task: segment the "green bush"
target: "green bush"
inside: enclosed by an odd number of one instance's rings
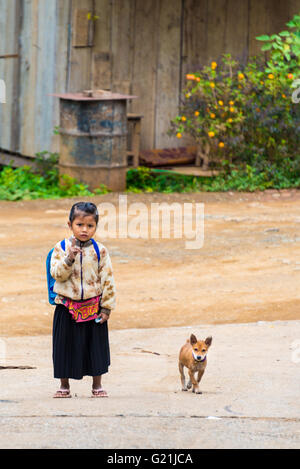
[[[295,187],[300,187],[300,156],[299,158],[287,159],[284,165],[279,166],[277,163],[270,163],[265,160],[256,160],[253,166],[246,164],[236,166],[232,164],[223,163],[222,168],[217,176],[212,177],[202,176],[183,175],[169,171],[152,169],[143,167],[129,170],[127,174],[127,192],[156,192],[169,193],[176,192],[183,193],[204,191],[209,192],[237,190],[235,191],[247,191],[251,192],[259,190],[274,189],[285,189]]]
[[[85,196],[90,196],[107,193],[108,189],[103,185],[91,192],[86,185],[79,182],[67,175],[59,175],[58,166],[58,155],[45,152],[41,152],[36,155],[36,169],[26,166],[20,167],[15,169],[9,166],[3,167],[0,173],[0,200],[9,200],[13,201],[20,200],[28,200],[41,198],[46,199],[53,199],[66,197]]]
[[[170,133],[180,138],[185,134],[191,135],[203,153],[207,153],[213,161],[242,162],[252,164],[257,158],[266,159],[274,163],[286,158],[293,158],[297,155],[300,138],[300,106],[292,101],[293,84],[300,75],[300,16],[296,15],[287,25],[290,30],[271,36],[260,36],[258,40],[264,41],[263,51],[268,50],[269,57],[266,61],[264,53],[252,59],[245,65],[239,64],[228,54],[223,55],[219,63],[213,62],[198,72],[186,74],[187,85],[183,95],[179,115],[172,119]]]

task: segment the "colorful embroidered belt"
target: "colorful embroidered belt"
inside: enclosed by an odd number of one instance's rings
[[[91,320],[96,319],[98,315],[100,295],[83,301],[75,301],[71,299],[67,298],[62,299],[62,303],[68,308],[70,313],[72,314],[73,318],[76,322],[83,322]]]

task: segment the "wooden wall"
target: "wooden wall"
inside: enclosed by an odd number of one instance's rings
[[[0,78],[5,80],[7,87],[7,104],[0,104],[0,149],[32,156],[38,151],[47,150],[58,151],[58,138],[53,133],[54,126],[58,124],[58,99],[48,95],[57,92],[74,92],[90,88],[101,88],[137,95],[138,99],[129,102],[129,111],[142,114],[142,149],[177,146],[183,142],[167,135],[170,119],[177,114],[180,94],[185,85],[185,75],[220,57],[221,53],[229,53],[243,61],[259,52],[261,44],[254,38],[259,34],[279,32],[293,15],[300,12],[300,0],[35,0],[0,0],[0,55],[15,52],[19,53],[19,58],[0,60]]]

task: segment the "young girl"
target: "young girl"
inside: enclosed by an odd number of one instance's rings
[[[60,398],[71,397],[69,379],[82,379],[84,375],[93,376],[92,397],[107,397],[107,393],[101,386],[101,376],[109,370],[110,358],[107,322],[111,311],[115,306],[115,286],[110,258],[108,251],[101,243],[97,243],[92,239],[97,229],[98,217],[97,207],[92,203],[86,202],[80,202],[73,205],[70,212],[68,225],[73,234],[70,238],[65,240],[64,250],[60,242],[55,245],[51,260],[51,274],[55,281],[53,290],[57,295],[55,299],[56,306],[53,323],[53,353],[54,377],[61,379],[61,387],[53,397]]]

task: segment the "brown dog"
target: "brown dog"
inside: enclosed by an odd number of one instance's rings
[[[199,390],[199,383],[204,373],[205,369],[207,365],[207,353],[210,346],[212,342],[212,337],[207,337],[204,341],[198,340],[194,334],[191,334],[190,338],[182,347],[179,354],[179,370],[181,377],[182,391],[186,391],[192,387],[193,387],[192,392],[198,394],[202,394]],[[189,377],[189,381],[187,385],[185,383],[184,366],[188,368]],[[198,372],[197,380],[196,381],[194,374]]]

